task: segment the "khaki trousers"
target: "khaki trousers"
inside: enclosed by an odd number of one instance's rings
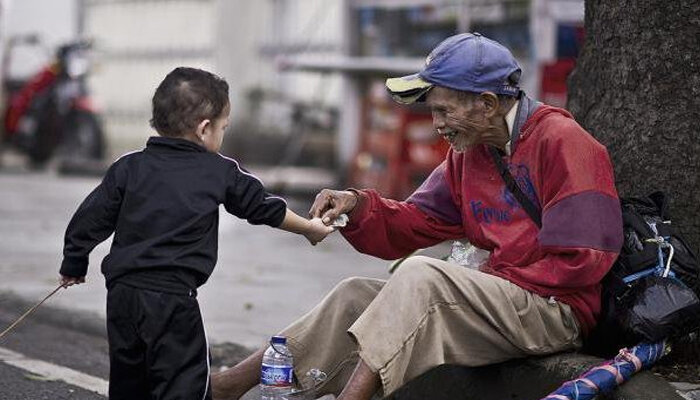
[[[317,394],[340,393],[360,358],[380,376],[383,393],[388,395],[411,379],[441,364],[479,366],[531,355],[539,355],[574,349],[581,346],[579,328],[569,306],[528,292],[504,279],[475,270],[422,256],[407,259],[388,281],[365,278],[350,278],[342,281],[312,310],[283,331],[294,358],[297,376],[302,379],[309,369],[316,368],[328,373],[328,379]]]

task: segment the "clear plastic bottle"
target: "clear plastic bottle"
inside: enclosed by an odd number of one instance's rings
[[[261,400],[284,400],[286,396],[292,392],[293,368],[293,358],[286,345],[286,337],[282,336],[273,336],[270,341],[270,345],[266,350],[264,354],[261,369],[261,379],[260,384]]]

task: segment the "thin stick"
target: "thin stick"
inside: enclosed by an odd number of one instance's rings
[[[16,320],[0,334],[0,340],[4,336],[10,331],[25,318],[29,315],[59,290],[64,287],[63,284],[58,284],[60,285],[56,288],[39,302],[32,307],[28,310]]]

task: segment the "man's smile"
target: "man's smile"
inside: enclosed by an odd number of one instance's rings
[[[438,133],[446,139],[447,141],[452,142],[456,136],[458,132],[454,129],[450,128],[445,128],[443,129],[438,129]]]

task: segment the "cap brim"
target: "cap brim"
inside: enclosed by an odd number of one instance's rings
[[[424,80],[416,73],[411,75],[401,77],[386,79],[386,86],[393,99],[399,103],[406,104],[410,104],[415,102],[424,100],[424,96],[433,86],[432,84]]]

